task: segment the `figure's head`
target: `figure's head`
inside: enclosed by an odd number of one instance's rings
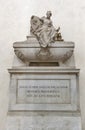
[[[46,16],[47,14],[47,18],[50,18],[52,15],[51,11],[47,11]]]

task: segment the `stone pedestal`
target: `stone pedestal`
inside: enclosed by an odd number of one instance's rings
[[[17,57],[15,55],[14,62],[12,69],[9,69],[10,77],[10,93],[9,91],[10,97],[7,121],[6,130],[63,130],[82,130],[81,127],[80,104],[79,106],[79,69],[75,69],[74,57],[73,53],[74,43],[68,44],[70,43],[61,42],[57,44],[50,47],[49,51],[47,53],[45,52],[45,58],[42,58],[44,54],[39,51],[40,48],[35,44],[28,44],[28,41],[25,41],[25,44],[19,43],[15,43],[14,45],[15,53]],[[48,54],[50,50],[50,57]],[[48,59],[46,56],[49,56]],[[40,53],[39,55],[37,54]]]

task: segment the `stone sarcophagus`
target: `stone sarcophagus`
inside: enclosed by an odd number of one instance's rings
[[[15,52],[13,64],[12,68],[8,70],[10,74],[10,84],[9,93],[10,97],[9,104],[7,121],[6,130],[63,130],[61,129],[68,130],[81,130],[81,119],[80,115],[79,94],[79,69],[76,69],[75,65],[74,54],[74,49],[75,45],[74,42],[65,42],[62,38],[60,31],[59,33],[60,28],[56,29],[54,27],[50,18],[52,14],[49,10],[47,13],[47,17],[38,18],[37,16],[32,16],[31,19],[31,29],[30,27],[31,36],[28,36],[26,41],[22,42],[16,42],[13,44],[14,52]]]
[[[22,42],[17,42],[13,44],[14,50],[15,53],[18,58],[24,63],[29,66],[32,65],[33,65],[33,63],[38,65],[38,63],[44,63],[46,65],[47,62],[49,66],[51,64],[52,66],[52,63],[55,63],[56,66],[62,66],[68,63],[69,58],[70,60],[70,64],[67,65],[70,66],[74,66],[74,62],[73,61],[74,59],[72,55],[73,55],[74,49],[74,44],[73,42],[57,41],[54,43],[49,44],[49,46],[45,48],[41,47],[40,47],[39,43],[35,37],[31,36],[29,36],[26,41]]]

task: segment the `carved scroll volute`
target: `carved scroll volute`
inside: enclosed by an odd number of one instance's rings
[[[29,65],[29,61],[28,60],[20,50],[16,50],[16,48],[14,51],[17,57],[28,66]]]

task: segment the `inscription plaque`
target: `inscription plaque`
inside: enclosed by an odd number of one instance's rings
[[[36,79],[30,79],[26,80],[24,79],[22,80],[18,80],[17,98],[17,103],[28,103],[32,104],[31,103],[35,104],[44,103],[44,104],[47,103],[45,104],[49,103],[47,104],[52,103],[54,104],[59,103],[57,104],[61,103],[59,104],[63,103],[62,104],[64,103],[69,104],[70,102],[70,81],[68,80],[62,80],[64,79],[59,80],[55,79],[56,80],[51,79],[53,80],[49,79],[47,80],[43,79],[45,80],[40,79],[42,80],[38,79],[40,80]]]
[[[48,110],[48,111],[52,110],[53,111],[58,111],[62,110],[66,111],[68,110],[72,111],[77,110],[77,100],[76,95],[77,87],[76,80],[76,75],[71,74],[69,75],[67,74],[63,75],[63,74],[58,75],[50,74],[52,75],[46,74],[43,75],[38,73],[39,74],[24,74],[18,75],[13,74],[11,78],[12,78],[11,86],[12,86],[10,90],[11,92],[10,104],[10,108],[9,109],[13,111],[17,111],[17,110],[21,111],[25,110],[29,111],[33,110],[40,111]],[[54,78],[55,76],[55,80]]]

